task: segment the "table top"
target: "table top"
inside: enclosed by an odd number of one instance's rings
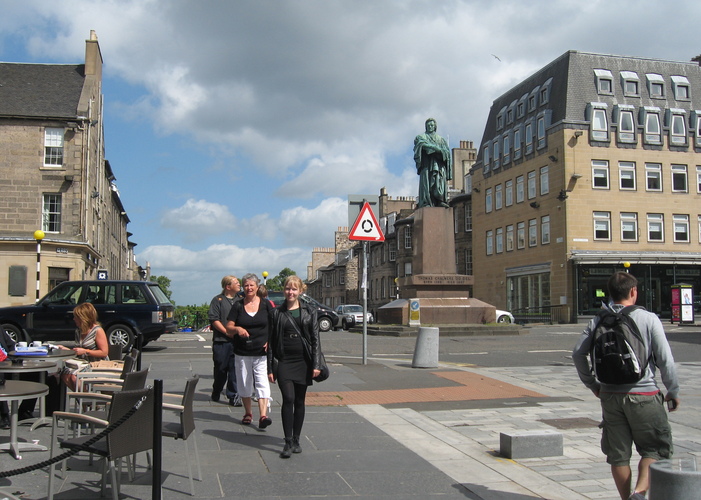
[[[48,394],[49,389],[47,385],[35,382],[16,380],[6,380],[4,385],[0,386],[0,401],[19,400],[41,397]]]
[[[15,363],[14,360],[7,360],[0,362],[0,373],[26,373],[46,371],[55,369],[57,365],[57,361],[45,358],[37,359],[26,359],[22,358],[19,363]]]
[[[76,353],[71,349],[54,349],[45,354],[34,354],[28,355],[18,354],[15,350],[8,352],[8,357],[14,358],[29,359],[51,359],[55,358],[59,359],[65,359],[69,358],[76,357]]]

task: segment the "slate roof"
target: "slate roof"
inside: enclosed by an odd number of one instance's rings
[[[71,118],[75,119],[85,77],[84,72],[84,64],[74,65],[31,64],[19,63],[0,63],[0,117]]]

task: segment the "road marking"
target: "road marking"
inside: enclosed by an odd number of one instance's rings
[[[487,355],[490,353],[488,352],[470,352],[458,353],[453,352],[449,353],[445,353],[448,355]]]
[[[569,350],[535,350],[531,351],[526,351],[529,353],[570,353],[573,351]]]

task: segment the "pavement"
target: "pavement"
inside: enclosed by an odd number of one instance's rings
[[[490,368],[442,363],[436,368],[411,368],[411,358],[371,357],[365,365],[359,357],[345,356],[325,339],[325,353],[331,369],[331,378],[309,388],[306,416],[301,443],[304,452],[286,460],[278,457],[284,443],[279,414],[279,391],[273,387],[273,425],[262,431],[255,425],[241,426],[242,409],[210,401],[211,358],[205,354],[176,362],[161,352],[144,352],[142,366],[150,366],[152,379],[162,379],[167,392],[182,391],[186,378],[198,373],[201,377],[195,402],[196,436],[203,477],[195,483],[195,497],[199,499],[240,498],[311,498],[400,499],[422,498],[503,500],[548,499],[619,499],[600,448],[600,409],[597,400],[579,381],[572,365]],[[683,395],[680,410],[671,414],[676,457],[701,456],[701,390],[698,383],[701,362],[678,363]],[[513,460],[500,456],[500,432],[552,430],[563,434],[564,455]],[[69,471],[56,483],[56,499],[94,498],[100,494],[99,468],[82,457],[69,459]],[[162,499],[191,498],[183,442],[163,439]],[[48,470],[43,468],[0,480],[0,491],[22,498],[45,499]],[[137,456],[137,476],[131,483],[124,472],[120,498],[135,499],[152,498],[151,476],[144,453]],[[0,470],[6,471],[39,463],[48,458],[48,452],[24,452],[22,461],[0,452]],[[20,427],[20,438],[50,445],[50,427],[41,427],[30,433],[26,426]],[[0,431],[0,442],[8,441],[8,431]]]

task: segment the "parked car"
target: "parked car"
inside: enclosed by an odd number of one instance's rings
[[[514,317],[511,313],[506,311],[496,309],[496,322],[499,323],[513,323],[515,322]]]
[[[177,330],[177,323],[174,318],[174,306],[157,283],[140,281],[95,280],[97,281],[69,281],[61,283],[35,304],[31,305],[0,308],[0,323],[4,331],[17,341],[23,340],[29,342],[35,340],[51,342],[74,340],[76,327],[72,315],[75,305],[84,302],[91,302],[97,310],[98,319],[105,331],[110,344],[121,345],[124,351],[131,349],[135,342],[136,336],[141,336],[142,346],[158,338],[165,333],[171,333]]]
[[[340,316],[342,327],[345,330],[357,324],[363,324],[363,308],[361,305],[353,304],[344,304],[336,307],[336,313]],[[370,312],[366,312],[367,324],[374,322],[374,318]]]
[[[300,299],[317,310],[319,330],[323,332],[338,328],[340,324],[340,319],[338,314],[332,309],[326,305],[322,304],[306,294],[301,294]],[[280,291],[268,291],[268,298],[278,307],[285,303],[284,292]]]

